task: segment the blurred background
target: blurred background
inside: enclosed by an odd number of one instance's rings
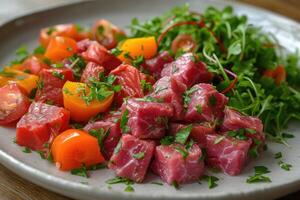
[[[27,181],[19,177],[11,172],[0,164],[0,200],[53,200],[51,199],[59,200],[70,200],[67,198],[62,196],[46,190]],[[37,10],[49,7],[57,6],[63,4],[67,4],[72,2],[85,1],[83,0],[0,0],[0,24],[18,16],[26,14],[31,12]],[[300,22],[300,0],[237,0],[237,1],[245,3],[266,9],[283,15],[293,19]],[[300,191],[282,198],[280,200],[300,199]]]

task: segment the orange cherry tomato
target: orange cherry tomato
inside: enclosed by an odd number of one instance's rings
[[[154,37],[150,36],[152,37],[134,38],[128,39],[124,41],[120,47],[121,52],[122,51],[121,55],[119,55],[119,59],[126,62],[126,63],[130,63],[130,59],[127,57],[129,56],[134,59],[138,56],[142,56],[146,59],[149,59],[153,57],[157,54],[157,43]]]
[[[86,32],[82,31],[81,32],[75,24],[60,24],[62,25],[58,25],[51,27],[49,27],[41,29],[40,33],[40,37],[39,39],[42,46],[47,47],[51,39],[52,38],[58,36],[68,37],[73,39],[77,41],[79,41],[87,37],[88,36]]]
[[[71,56],[75,53],[77,52],[77,44],[75,40],[67,37],[56,36],[58,37],[55,37],[51,38],[50,42],[47,48],[45,53],[45,57],[49,58],[51,60],[55,61],[59,61],[63,60],[63,59]]]
[[[96,116],[98,113],[107,111],[111,104],[113,100],[114,94],[113,94],[102,101],[94,100],[88,104],[83,100],[82,95],[84,91],[88,96],[89,92],[89,87],[84,83],[67,81],[64,85],[63,90],[63,95],[64,107],[70,111],[71,115],[71,117],[74,121],[83,122],[87,121],[92,117]]]
[[[193,52],[196,48],[196,43],[194,39],[193,39],[191,35],[187,34],[181,34],[177,36],[172,43],[171,48],[174,54],[175,53],[179,50],[181,50],[185,52]]]
[[[75,129],[70,129],[63,132],[56,137],[53,142],[51,146],[51,151],[54,161],[59,169],[65,171],[70,170],[81,167],[83,164],[88,167],[89,166],[104,162],[105,160],[101,154],[100,149],[97,138],[94,137],[83,131]]]
[[[273,78],[275,82],[276,85],[280,85],[282,82],[286,80],[286,72],[284,67],[280,65],[281,66],[279,66],[275,69],[274,70],[268,69],[264,71],[263,76]]]
[[[28,94],[32,91],[31,90],[37,87],[37,82],[39,78],[38,76],[31,74],[25,73],[25,72],[7,67],[5,69],[3,73],[10,76],[4,77],[6,76],[1,76],[1,73],[0,76],[0,86],[2,86],[8,83],[15,83],[20,87]]]

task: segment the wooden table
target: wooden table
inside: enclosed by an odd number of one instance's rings
[[[0,199],[3,200],[60,200],[68,200],[69,198],[60,195],[49,191],[27,181],[21,178],[10,171],[1,165],[0,166]],[[290,17],[300,22],[300,0],[242,0],[240,1],[268,9]],[[41,7],[43,3],[47,2],[53,4],[63,2],[63,0],[26,0],[27,10],[33,9],[28,5],[28,1],[39,4],[39,5],[35,7]],[[300,198],[300,192],[298,192],[287,196],[280,199],[282,200],[295,199]],[[10,6],[14,3],[19,3],[24,4],[25,1],[17,0],[0,0],[7,3],[7,6]],[[1,15],[5,15],[1,11],[4,11],[5,5],[4,7],[1,1],[1,6],[3,9],[0,8],[0,20],[1,22]]]

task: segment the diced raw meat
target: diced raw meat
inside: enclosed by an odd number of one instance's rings
[[[161,179],[169,184],[173,184],[175,182],[179,184],[192,182],[197,180],[203,175],[204,171],[204,163],[202,159],[201,160],[202,154],[201,149],[195,144],[187,151],[184,146],[179,144],[172,144],[168,146],[161,145],[156,147],[154,156],[155,156],[154,160],[152,163],[151,169],[158,175],[162,178]],[[184,153],[186,157],[184,159]]]
[[[166,76],[174,76],[178,81],[183,83],[189,87],[190,87],[196,83],[201,82],[205,82],[210,81],[212,77],[211,73],[207,71],[205,64],[201,62],[196,63],[194,55],[191,53],[186,53],[171,63],[165,65],[165,66],[161,73],[161,77]]]
[[[91,123],[87,124],[84,128],[84,131],[88,132],[93,129],[94,130],[98,130],[102,128],[107,134],[103,142],[103,147],[101,148],[103,151],[102,153],[104,154],[106,159],[109,160],[113,153],[114,149],[117,145],[120,139],[122,134],[120,128],[119,117],[114,117],[114,116],[107,119],[101,120],[103,121],[98,121]]]
[[[208,123],[202,123],[200,124],[194,123],[192,127],[192,129],[190,133],[190,138],[195,142],[201,147],[204,147],[200,145],[204,143],[205,143],[207,134],[212,134],[215,132],[214,127],[214,126]],[[175,136],[178,131],[188,126],[189,125],[177,123],[171,123],[169,126],[169,134]]]
[[[108,167],[116,171],[117,176],[125,177],[136,182],[142,182],[146,176],[147,170],[153,155],[155,147],[155,143],[152,141],[141,140],[133,136],[128,134],[124,134],[121,139],[120,142],[115,149],[114,153],[110,160]]]
[[[114,69],[122,63],[119,59],[110,53],[106,48],[95,41],[93,41],[89,46],[85,52],[81,53],[82,57],[86,60],[92,62],[94,62],[105,68],[108,72]]]
[[[81,78],[81,82],[88,83],[91,77],[92,78],[93,78],[99,81],[99,74],[102,72],[104,72],[104,68],[103,67],[98,65],[98,64],[91,62],[89,62],[86,66],[86,67],[83,72]]]
[[[171,105],[166,103],[162,103],[145,101],[141,99],[130,99],[122,106],[123,116],[126,111],[128,112],[128,119],[127,126],[129,127],[131,134],[138,138],[147,139],[160,139],[165,135],[165,131],[167,127],[168,119],[170,117],[173,115],[173,109]]]
[[[17,124],[17,128],[16,139],[19,145],[28,147],[34,150],[40,150],[44,148],[44,143],[51,143],[56,136],[63,131],[68,128],[68,126],[70,115],[69,111],[63,108],[42,103],[33,102],[29,108],[28,113],[23,116]]]
[[[184,113],[183,112],[183,101],[182,96],[185,91],[186,91],[186,87],[183,83],[176,81],[178,80],[172,77],[166,76],[160,79],[155,83],[153,87],[153,91],[150,95],[150,96],[158,99],[162,99],[165,103],[169,103],[173,105],[174,109],[174,115],[173,119],[179,120],[183,118]]]
[[[186,113],[184,119],[186,121],[192,122],[205,121],[211,122],[217,119],[218,118],[222,118],[223,116],[223,111],[228,101],[228,98],[224,95],[218,92],[212,85],[208,84],[200,83],[201,84],[194,85],[189,91],[189,96],[190,100],[186,103],[188,104]]]
[[[143,68],[148,71],[152,74],[157,78],[160,78],[160,75],[163,68],[165,64],[172,62],[174,60],[167,51],[163,51],[155,57],[147,60],[142,64]]]
[[[43,69],[40,73],[40,77],[38,89],[35,98],[36,101],[41,102],[47,102],[58,106],[62,106],[63,104],[63,99],[62,88],[65,82],[69,80],[70,81],[74,81],[74,78],[72,70],[68,68],[52,68],[50,69]]]
[[[251,145],[251,140],[239,140],[234,138],[216,134],[206,134],[206,141],[200,145],[206,149],[206,159],[209,165],[216,168],[220,168],[223,172],[229,175],[236,175],[240,174],[246,163],[248,156],[248,152]]]
[[[237,111],[233,109],[227,108],[225,108],[224,112],[225,114],[223,123],[221,127],[221,131],[235,131],[241,129],[251,129],[255,132],[250,133],[249,131],[245,131],[246,136],[252,139],[255,139],[260,141],[261,143],[260,147],[261,145],[262,147],[265,141],[265,135],[263,131],[263,125],[260,119],[256,117],[246,116]]]
[[[127,97],[143,97],[143,91],[141,85],[141,81],[142,79],[139,70],[134,67],[130,65],[128,65],[122,64],[111,72],[110,74],[115,76],[116,78],[115,84],[121,85],[122,86],[121,91],[115,94],[115,98],[117,102],[118,105],[121,106],[123,102],[123,99]]]
[[[87,50],[89,46],[93,43],[93,41],[89,39],[86,39],[82,40],[78,42],[77,41],[77,45],[78,53],[81,53]]]
[[[0,88],[0,95],[1,93],[0,100],[0,125],[6,125],[15,122],[21,118],[27,111],[30,105],[30,101],[28,97],[25,95],[25,91],[24,91],[15,83],[9,83]]]

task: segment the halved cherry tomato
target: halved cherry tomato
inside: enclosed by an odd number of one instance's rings
[[[196,48],[196,43],[194,39],[193,39],[191,35],[187,34],[179,34],[173,41],[171,46],[172,52],[176,54],[177,51],[180,50],[184,51],[185,52],[193,52]]]
[[[92,29],[92,39],[97,40],[97,41],[108,49],[111,49],[116,47],[118,43],[118,39],[125,36],[125,32],[117,27],[115,25],[104,19],[99,19],[101,20],[96,21]]]
[[[54,140],[51,146],[51,151],[53,156],[53,160],[60,169],[65,171],[70,170],[81,167],[83,164],[88,167],[92,165],[101,163],[105,160],[101,154],[100,149],[97,138],[94,137],[83,131],[75,129],[69,129],[58,135]]]
[[[16,121],[22,117],[27,111],[29,107],[30,103],[29,99],[26,96],[21,88],[15,83],[10,83],[0,88],[0,125],[5,125]]]
[[[40,37],[39,39],[42,46],[47,47],[51,39],[52,38],[58,36],[68,37],[73,39],[77,41],[87,38],[87,33],[83,31],[80,31],[76,25],[72,24],[60,24],[62,25],[58,25],[51,27],[49,27],[41,29],[40,33]]]
[[[51,38],[50,42],[47,48],[45,53],[45,57],[49,58],[51,60],[55,61],[59,61],[63,60],[63,59],[71,56],[75,53],[77,52],[77,44],[75,40],[67,37],[56,36],[58,37],[55,37]]]
[[[67,81],[64,85],[63,90],[63,95],[64,107],[69,110],[71,114],[71,118],[75,121],[82,122],[87,121],[92,117],[96,116],[99,112],[105,112],[110,106],[113,100],[113,94],[102,101],[94,100],[88,104],[84,101],[82,97],[83,91],[88,95],[89,93],[89,89],[87,85],[88,84],[83,83]]]
[[[150,36],[152,37],[134,38],[128,39],[124,41],[120,47],[120,50],[123,52],[119,56],[120,59],[128,63],[130,63],[130,59],[128,59],[128,55],[129,56],[134,59],[138,56],[142,56],[146,59],[149,59],[155,56],[157,52],[157,43],[154,37]]]
[[[44,57],[36,55],[35,56],[31,56],[29,57],[20,65],[19,70],[25,71],[26,70],[30,73],[32,74],[39,75],[39,73],[42,69],[46,68],[50,68],[42,61],[42,58]]]
[[[286,72],[284,67],[280,65],[281,66],[279,66],[275,69],[274,70],[268,69],[264,71],[263,76],[273,78],[275,82],[276,85],[280,85],[282,82],[286,80]]]
[[[14,82],[15,83],[19,86],[24,89],[24,90],[28,95],[32,90],[32,89],[36,88],[38,79],[39,79],[38,76],[31,74],[29,74],[19,70],[12,69],[8,67],[9,68],[5,68],[4,73],[10,76],[5,77],[0,75],[0,86],[2,86],[8,83]]]

